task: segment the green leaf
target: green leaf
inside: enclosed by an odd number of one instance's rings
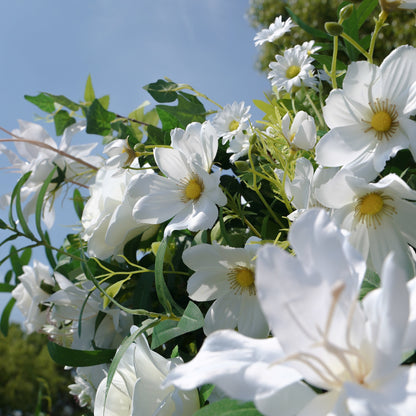
[[[164,80],[160,78],[157,82],[151,83],[143,87],[157,102],[161,103],[172,102],[176,100],[178,95],[176,91],[178,87],[176,83],[169,81]]]
[[[360,299],[361,299],[366,296],[369,292],[380,287],[380,278],[377,273],[369,270],[367,270],[360,289]]]
[[[32,249],[30,247],[26,247],[28,248],[24,249],[20,257],[20,262],[22,265],[23,266],[28,264],[31,258],[32,253]]]
[[[7,336],[9,327],[9,320],[11,312],[15,303],[16,303],[16,300],[13,296],[9,301],[6,306],[3,310],[0,321],[0,329],[4,336]]]
[[[215,385],[211,384],[204,384],[206,385],[202,385],[199,389],[199,396],[200,406],[202,407],[206,402],[212,393],[215,387]]]
[[[24,98],[28,101],[32,103],[42,110],[48,113],[52,113],[55,111],[55,107],[53,98],[43,93],[41,93],[36,96],[24,95]]]
[[[2,220],[0,218],[0,229],[7,229],[8,227],[6,223]]]
[[[363,0],[358,7],[357,11],[358,19],[358,27],[361,27],[374,10],[377,6],[379,4],[378,0]]]
[[[54,102],[68,108],[69,109],[73,111],[77,111],[80,107],[80,105],[62,95],[55,95],[48,93],[43,93],[45,94],[51,98],[52,98]]]
[[[243,403],[239,401],[235,400],[227,399],[223,399],[202,408],[193,414],[196,416],[261,416],[261,413],[257,410],[252,402],[247,402]]]
[[[95,94],[92,83],[91,75],[89,73],[87,80],[84,93],[84,101],[87,102],[92,102],[95,98]]]
[[[103,349],[91,351],[77,350],[65,347],[48,341],[48,350],[50,355],[54,361],[61,365],[65,365],[73,367],[80,367],[96,365],[110,362],[117,350],[111,349]]]
[[[204,317],[202,313],[196,304],[191,301],[190,300],[187,306],[181,319],[178,324],[178,328],[184,331],[188,332],[196,330],[202,327],[204,323]]]
[[[294,13],[290,8],[286,7],[286,9],[289,15],[297,25],[303,29],[306,32],[310,34],[316,39],[320,39],[331,40],[331,36],[329,35],[325,32],[314,28],[309,26],[304,22],[297,16]]]
[[[16,287],[12,285],[7,283],[0,283],[0,292],[5,292],[9,293]]]
[[[96,134],[104,136],[110,134],[112,130],[111,123],[116,117],[116,114],[112,112],[106,110],[99,101],[100,100],[95,99],[89,107],[87,107],[85,113],[86,113],[87,123],[86,132],[89,134]]]
[[[170,145],[171,143],[170,131],[163,130],[157,127],[153,126],[148,126],[147,129],[148,138],[146,144],[161,145]]]
[[[109,106],[110,100],[110,96],[108,95],[106,95],[99,98],[98,99],[98,100],[103,107],[107,110]]]
[[[106,288],[105,291],[107,294],[113,298],[115,298],[124,283],[125,282],[131,278],[126,278],[115,283]],[[110,302],[110,300],[108,297],[104,297],[103,302],[103,307],[106,308]]]
[[[166,320],[161,322],[153,329],[152,338],[151,348],[154,349],[174,338],[182,335],[187,332],[179,328],[178,327],[178,321]]]
[[[55,269],[56,267],[56,261],[54,257],[53,253],[50,247],[50,240],[49,235],[47,231],[45,231],[44,234],[44,241],[46,241],[48,245],[45,245],[44,247],[46,256],[49,262],[52,269]]]
[[[60,110],[54,115],[54,119],[56,135],[58,136],[62,135],[65,129],[76,122],[75,118],[70,116],[68,112],[65,110]]]
[[[164,262],[166,250],[168,246],[169,238],[164,238],[160,244],[156,254],[155,265],[155,283],[156,291],[159,301],[164,308],[167,313],[172,313],[173,309],[177,313],[181,315],[183,314],[183,310],[174,300],[167,286],[164,278],[163,269]]]
[[[9,256],[11,264],[13,271],[15,274],[15,276],[19,276],[23,274],[23,270],[21,262],[19,257],[16,248],[12,245],[10,249],[10,253]]]
[[[81,220],[84,207],[84,201],[82,196],[79,190],[78,189],[74,189],[73,196],[73,203],[75,211],[79,219]]]

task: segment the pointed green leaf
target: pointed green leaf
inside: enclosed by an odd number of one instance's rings
[[[15,303],[16,303],[16,300],[13,296],[8,302],[6,306],[3,310],[0,321],[0,329],[4,336],[7,336],[9,327],[9,321],[11,312]]]
[[[110,100],[110,96],[108,95],[106,95],[99,98],[98,99],[98,100],[103,107],[103,108],[107,110],[109,106]]]
[[[86,132],[89,134],[107,135],[111,133],[112,130],[111,123],[116,117],[116,114],[112,112],[106,110],[99,101],[100,100],[95,99],[90,106],[86,108],[86,113],[87,123]]]
[[[0,283],[0,292],[7,292],[9,293],[16,287],[12,285],[7,283]]]
[[[52,342],[48,342],[48,350],[50,355],[54,361],[61,365],[65,365],[73,367],[81,367],[101,364],[110,362],[117,350],[111,349],[101,349],[92,351],[76,350],[59,345]]]
[[[84,207],[84,200],[79,190],[75,188],[74,192],[73,193],[73,203],[75,211],[79,219],[81,220]]]
[[[54,102],[68,108],[69,109],[73,111],[77,111],[80,107],[80,105],[62,95],[55,95],[48,93],[43,93],[45,94],[51,98]]]
[[[95,94],[92,83],[91,75],[89,73],[87,80],[84,93],[84,101],[87,102],[92,102],[95,98]]]
[[[75,118],[70,116],[68,112],[65,110],[60,110],[54,115],[54,119],[56,135],[58,136],[62,135],[65,129],[76,122]]]
[[[28,101],[32,103],[42,110],[48,113],[52,113],[55,111],[55,107],[53,98],[43,93],[41,93],[36,96],[24,95],[24,98]]]
[[[204,323],[204,317],[202,313],[196,304],[191,301],[190,300],[187,306],[181,319],[178,324],[178,328],[184,331],[188,332],[196,330],[202,327]]]
[[[378,0],[363,0],[359,5],[357,10],[358,22],[358,27],[361,27],[374,10],[377,6],[378,6],[379,2]]]
[[[156,101],[160,103],[171,102],[175,101],[178,95],[176,91],[178,87],[176,83],[169,81],[164,80],[160,78],[157,82],[151,83],[143,87]]]
[[[131,278],[127,278],[127,279],[122,280],[115,283],[106,288],[105,291],[107,294],[113,298],[115,298],[118,293],[122,287],[122,286],[124,283],[125,282]],[[109,298],[108,297],[104,297],[103,302],[103,307],[106,308],[110,302]]]
[[[10,205],[9,218],[10,224],[14,223],[11,212],[12,212],[13,201],[15,201],[15,205],[16,213],[18,218],[19,224],[23,231],[27,236],[33,237],[33,234],[29,228],[26,220],[24,216],[22,207],[21,202],[21,197],[20,192],[22,187],[26,183],[30,176],[31,172],[28,172],[20,178],[12,192],[11,200]]]

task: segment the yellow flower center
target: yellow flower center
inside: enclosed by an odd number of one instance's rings
[[[234,120],[230,122],[229,126],[229,130],[232,131],[237,130],[239,126],[239,122],[236,120]]]
[[[391,201],[394,199],[388,195],[384,195],[381,193],[376,192],[372,192],[363,196],[358,199],[355,208],[355,218],[357,222],[365,223],[367,227],[371,227],[375,228],[380,225],[382,221],[383,215],[388,215],[390,216],[397,213],[396,209],[391,205],[385,202],[387,201]]]
[[[254,285],[255,274],[250,268],[241,266],[237,266],[228,273],[228,281],[229,279],[231,289],[234,290],[234,294],[240,294],[240,295],[244,292],[248,292],[249,295],[256,295],[255,283]]]
[[[202,192],[202,187],[200,183],[199,183],[197,179],[191,179],[187,184],[184,190],[185,195],[188,200],[194,200],[199,198]]]
[[[388,100],[383,101],[377,100],[369,105],[372,111],[371,120],[364,120],[365,123],[369,124],[369,127],[364,131],[367,132],[373,130],[377,139],[381,140],[385,138],[388,139],[394,134],[397,129],[399,125],[398,118],[398,113],[395,105],[389,104]]]
[[[290,79],[294,78],[295,77],[299,74],[301,69],[299,66],[295,65],[292,65],[288,67],[286,71],[286,77]]]

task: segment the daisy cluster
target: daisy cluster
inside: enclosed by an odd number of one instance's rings
[[[14,302],[24,315],[26,332],[38,331],[49,335],[52,359],[67,365],[75,378],[68,391],[93,416],[176,415],[413,415],[416,408],[416,155],[416,48],[405,44],[395,48],[378,64],[373,62],[374,45],[392,10],[416,7],[414,2],[382,0],[372,35],[361,38],[354,35],[376,6],[371,0],[347,5],[340,10],[337,22],[328,22],[327,33],[315,30],[294,16],[285,19],[281,16],[254,37],[256,47],[302,29],[319,37],[281,52],[270,65],[271,92],[266,101],[253,101],[265,116],[257,123],[250,117],[251,106],[237,101],[223,107],[188,85],[165,79],[144,86],[157,104],[147,112],[148,101],[124,117],[108,110],[108,97],[96,98],[89,78],[84,102],[76,103],[65,97],[44,93],[28,99],[54,117],[57,135],[63,135],[59,147],[40,125],[24,121],[0,143],[0,151],[21,176],[13,191],[0,200],[10,210],[0,227],[8,235],[1,244],[17,239],[22,245],[10,249],[11,268],[0,287],[13,295],[2,317],[2,332],[7,332],[8,315]],[[80,224],[57,248],[47,234],[54,228],[54,200],[70,193]],[[103,136],[103,154],[92,154],[95,145],[71,145],[71,137],[84,131]],[[38,261],[34,248],[44,246],[49,266]],[[5,145],[13,141],[16,151]]]

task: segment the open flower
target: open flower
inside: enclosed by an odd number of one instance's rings
[[[94,416],[133,416],[137,415],[150,416],[192,416],[199,408],[199,398],[196,389],[188,392],[179,391],[173,387],[161,387],[162,383],[169,371],[181,362],[180,358],[166,359],[149,348],[146,337],[142,334],[129,346],[118,364],[107,393],[107,377],[103,379],[98,388],[95,400]]]
[[[275,55],[276,62],[271,62],[269,66],[271,70],[268,75],[268,78],[271,79],[271,84],[279,90],[284,90],[290,93],[295,91],[295,88],[298,88],[302,86],[309,87],[315,87],[317,81],[313,74],[314,68],[312,64],[313,58],[309,55],[307,50],[303,49],[301,45],[296,45],[295,47],[285,50],[283,56],[279,55]]]
[[[396,11],[399,9],[415,9],[416,7],[416,1],[412,0],[379,0],[380,8],[381,6],[382,10],[388,13]]]
[[[183,260],[186,265],[196,271],[188,280],[187,290],[191,299],[199,301],[215,300],[205,316],[204,332],[208,334],[216,330],[228,328],[233,329],[237,327],[240,333],[253,337],[266,337],[269,331],[268,325],[261,310],[256,294],[255,281],[255,256],[259,246],[254,239],[249,239],[244,248],[237,248],[219,245],[202,244],[191,247],[184,251]]]
[[[138,223],[159,224],[171,219],[165,230],[165,237],[173,231],[187,228],[191,231],[197,231],[210,228],[214,225],[218,215],[218,206],[226,205],[227,199],[219,186],[220,172],[209,173],[218,148],[218,137],[215,130],[208,121],[202,124],[194,122],[188,125],[185,131],[179,128],[172,131],[172,148],[155,148],[154,157],[159,168],[165,176],[155,175],[142,175],[132,180],[128,190],[130,198],[136,201],[132,214]]]
[[[289,32],[292,27],[296,26],[292,21],[290,17],[283,23],[282,16],[277,16],[274,21],[274,22],[270,24],[269,28],[263,29],[255,35],[254,39],[255,43],[255,46],[259,46],[266,42],[273,42],[283,36],[284,34]]]
[[[296,114],[291,125],[290,124],[290,118],[289,113],[286,113],[282,120],[281,126],[283,135],[291,148],[309,150],[315,146],[316,140],[316,126],[313,117],[302,111],[296,112]]]
[[[416,57],[416,49],[410,46],[401,46],[387,56],[380,67],[366,62],[354,62],[349,65],[343,84],[343,89],[336,89],[331,92],[323,109],[325,121],[331,130],[321,138],[316,147],[316,161],[325,166],[342,166],[370,180],[374,179],[383,169],[387,160],[395,155],[401,149],[409,148],[416,160],[416,122],[409,118],[416,113],[416,73],[413,68]]]
[[[384,260],[390,252],[394,252],[397,260],[408,272],[409,278],[414,274],[414,263],[409,245],[415,246],[416,242],[416,191],[412,190],[401,178],[394,174],[389,174],[376,183],[369,183],[364,179],[355,177],[352,173],[343,170],[331,180],[315,189],[316,198],[325,206],[333,209],[334,218],[338,225],[350,232],[350,241],[361,253],[370,267],[380,274]]]

